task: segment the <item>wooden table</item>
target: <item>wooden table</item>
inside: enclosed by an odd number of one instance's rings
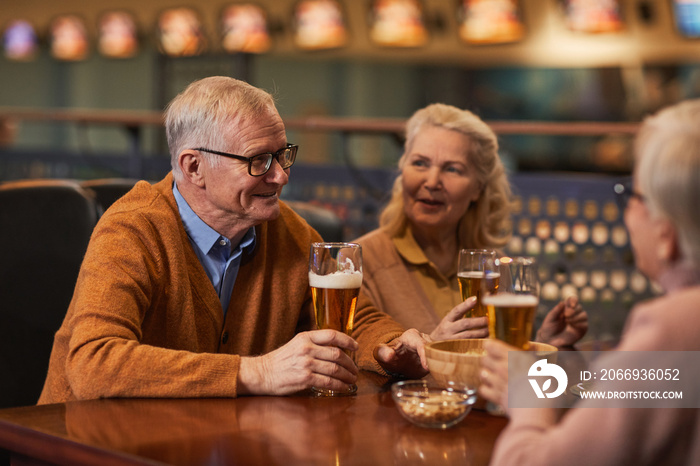
[[[243,397],[236,399],[104,399],[0,410],[0,448],[9,450],[13,464],[104,465],[163,464],[186,465],[248,464],[261,465],[370,465],[418,464],[441,465],[487,465],[495,440],[507,423],[506,419],[492,416],[483,411],[474,410],[458,425],[448,430],[435,430],[416,427],[402,418],[394,405],[390,391],[390,379],[363,371],[358,382],[358,394],[352,397],[318,398],[306,393],[288,397]]]

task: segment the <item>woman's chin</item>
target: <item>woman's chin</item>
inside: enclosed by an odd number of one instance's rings
[[[438,230],[442,232],[449,231],[451,230],[456,231],[456,225],[450,225],[445,219],[440,216],[429,216],[423,215],[411,220],[411,224],[414,229],[423,229]]]

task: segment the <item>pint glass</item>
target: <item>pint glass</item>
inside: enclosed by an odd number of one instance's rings
[[[482,317],[487,315],[486,307],[482,304],[481,295],[482,281],[484,278],[484,261],[487,259],[494,259],[496,256],[496,251],[492,249],[462,249],[459,254],[458,265],[458,281],[462,299],[465,302],[470,296],[476,296],[477,300],[475,305],[464,317]],[[489,275],[489,280],[485,288],[492,293],[498,288],[498,274],[494,273]]]
[[[354,323],[354,315],[362,282],[362,252],[360,244],[350,243],[313,243],[310,250],[309,273],[309,283],[311,288],[316,325],[316,329],[333,329],[351,335]],[[358,388],[353,385],[348,392],[341,392],[320,388],[312,387],[319,395],[333,396],[354,394]]]
[[[500,283],[496,293],[492,293],[487,289],[486,280],[482,284],[482,301],[488,311],[490,337],[504,341],[509,344],[524,350],[528,350],[535,316],[539,301],[539,283],[534,259],[526,257],[503,257],[485,260],[485,278],[492,274],[498,274]]]

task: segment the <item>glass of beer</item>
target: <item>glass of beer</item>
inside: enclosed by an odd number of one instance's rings
[[[485,260],[484,265],[485,279],[482,283],[482,302],[487,308],[489,319],[489,337],[498,339],[523,350],[528,350],[536,311],[539,303],[539,284],[535,260],[528,257],[502,257]],[[498,291],[492,294],[487,287],[488,277],[492,274],[498,274],[499,282]]]
[[[309,283],[311,288],[316,325],[316,329],[333,329],[351,335],[354,323],[354,316],[363,276],[362,271],[362,250],[360,244],[335,242],[331,243],[321,242],[311,244],[309,266]],[[311,387],[318,394],[324,396],[353,395],[358,388],[353,384],[347,392],[335,391],[323,388]]]
[[[470,296],[476,296],[477,301],[474,307],[464,315],[467,317],[482,317],[487,315],[486,307],[482,305],[481,296],[482,281],[484,278],[484,263],[486,259],[495,259],[496,255],[496,251],[492,249],[462,249],[459,254],[458,269],[458,281],[462,299],[465,302]],[[485,287],[492,294],[498,287],[498,277],[495,273],[489,275],[489,281]]]

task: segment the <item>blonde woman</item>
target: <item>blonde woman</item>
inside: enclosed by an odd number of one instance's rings
[[[478,338],[488,336],[486,317],[463,319],[464,314],[475,304],[470,299],[462,303],[457,278],[457,262],[460,248],[503,248],[510,238],[511,191],[504,167],[498,155],[498,142],[495,134],[484,122],[471,112],[443,104],[432,104],[416,112],[407,122],[405,150],[398,164],[399,174],[394,183],[391,200],[381,214],[379,228],[358,239],[364,250],[364,272],[363,293],[377,306],[407,328],[417,328],[435,340],[455,338]],[[560,346],[571,345],[580,339],[587,331],[587,316],[574,296],[552,308],[537,335],[539,340]]]

